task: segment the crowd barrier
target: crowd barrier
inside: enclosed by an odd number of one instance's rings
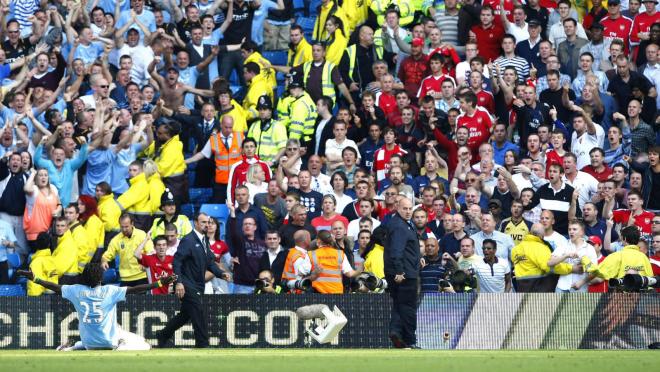
[[[654,294],[438,294],[423,296],[420,300],[418,315],[418,344],[425,349],[595,349],[646,348],[650,343],[660,341],[660,294]],[[388,295],[350,295],[338,296],[304,295],[300,296],[286,295],[217,295],[204,298],[208,318],[211,347],[229,348],[234,347],[291,347],[386,348],[390,346],[387,333],[391,301]],[[46,296],[40,298],[14,297],[0,298],[0,348],[44,349],[79,339],[77,315],[69,302],[58,297]],[[177,299],[172,296],[131,295],[117,309],[117,319],[124,328],[142,335],[154,345],[157,333],[179,308]],[[348,323],[334,341],[327,345],[314,344],[305,333],[313,322],[300,320],[294,311],[299,307],[318,303],[335,306],[347,317]],[[192,327],[188,325],[177,331],[174,342],[177,347],[194,346]]]

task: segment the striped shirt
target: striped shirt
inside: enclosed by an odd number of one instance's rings
[[[434,20],[441,32],[442,38],[444,43],[450,44],[454,46],[458,45],[458,13],[455,15],[449,15],[444,12],[435,12]]]
[[[499,66],[502,71],[505,68],[511,66],[515,68],[518,75],[519,82],[524,82],[529,75],[530,67],[528,61],[521,57],[517,56],[510,58],[504,56],[500,56],[493,62]]]
[[[31,28],[32,22],[27,19],[34,14],[39,8],[39,2],[36,0],[13,0],[14,6],[14,15],[20,26],[21,31],[27,28]]]
[[[505,276],[511,272],[510,266],[507,260],[502,260],[501,258],[495,257],[495,261],[492,265],[486,262],[482,259],[475,263],[473,265],[478,282],[479,293],[504,293],[506,283]]]

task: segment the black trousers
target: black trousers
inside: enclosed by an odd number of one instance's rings
[[[389,334],[395,334],[400,337],[402,341],[409,345],[416,345],[417,311],[417,287],[418,279],[407,279],[398,285],[394,280],[394,276],[387,276],[386,278],[390,291],[390,295],[393,301],[392,305],[389,329]]]
[[[180,312],[168,321],[165,327],[158,336],[158,347],[165,347],[169,339],[171,339],[175,332],[190,320],[193,326],[195,341],[195,347],[200,348],[207,348],[209,344],[208,326],[207,317],[202,304],[202,292],[197,292],[190,288],[186,287],[185,294],[181,302]]]
[[[147,278],[145,278],[143,279],[136,280],[130,281],[123,281],[123,279],[120,283],[120,286],[125,287],[131,287],[139,285],[149,284],[149,282]]]
[[[222,204],[226,202],[227,194],[227,189],[228,185],[227,184],[223,184],[215,183],[214,181],[213,185],[212,202],[218,204]]]
[[[8,261],[2,261],[4,262],[0,262],[0,284],[9,284],[9,279],[8,270],[9,268]]]

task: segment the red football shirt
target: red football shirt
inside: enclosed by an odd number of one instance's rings
[[[489,139],[490,135],[490,129],[492,126],[491,116],[483,109],[477,108],[472,116],[468,116],[466,112],[458,116],[457,121],[457,127],[461,127],[464,126],[468,128],[469,132],[468,146],[471,148],[476,148]]]
[[[378,96],[376,105],[381,108],[385,114],[386,118],[390,116],[393,112],[397,110],[396,99],[394,95],[382,92]]]
[[[606,280],[602,282],[597,284],[592,284],[588,286],[588,293],[607,293],[608,291],[608,283]],[[606,257],[601,255],[599,259],[598,260],[598,264],[602,263],[602,262],[605,258]]]
[[[643,238],[645,239],[651,234],[652,230],[651,228],[654,215],[655,214],[647,211],[643,211],[642,213],[634,217],[635,223],[639,230]],[[624,225],[627,225],[631,214],[631,210],[627,209],[619,209],[613,211],[613,219],[615,223],[620,223]]]
[[[613,19],[608,16],[599,21],[604,26],[603,36],[606,38],[617,38],[623,40],[626,46],[625,50],[626,54],[628,53],[629,37],[632,26],[632,20],[628,18],[623,16]]]
[[[489,112],[495,112],[495,106],[493,94],[489,92],[482,89],[477,94],[476,92],[477,100],[477,105],[484,108],[485,109]]]
[[[455,87],[456,84],[454,80],[451,76],[444,74],[441,75],[436,77],[437,76],[430,75],[423,79],[420,85],[420,88],[417,94],[417,98],[420,99],[426,96],[430,92],[435,92],[440,93],[442,90],[441,86],[445,79],[449,79],[453,82]]]
[[[139,263],[143,266],[149,269],[150,279],[150,283],[154,283],[163,277],[168,276],[173,274],[173,256],[167,256],[161,261],[155,253],[150,255],[142,255]],[[152,289],[152,295],[169,294],[169,289],[172,284],[165,286],[158,288]]]
[[[494,20],[496,23],[501,24],[501,19],[500,15],[502,10],[500,7],[500,0],[483,0],[482,7],[487,5],[491,7],[494,11],[494,16],[495,14]],[[513,0],[504,0],[504,11],[507,18],[509,22],[514,22],[513,15],[514,4]]]
[[[591,165],[588,165],[584,167],[580,170],[591,175],[599,181],[597,182],[603,182],[607,181],[612,174],[612,170],[610,167],[606,166],[603,172],[598,173]]]
[[[638,34],[641,32],[649,32],[652,25],[657,22],[660,22],[660,12],[655,11],[653,15],[649,15],[645,12],[639,14],[634,18],[630,34],[630,41],[633,43],[639,43],[640,41]]]
[[[481,56],[488,62],[493,61],[501,55],[501,44],[505,31],[502,26],[493,23],[489,28],[485,28],[481,25],[476,25],[471,28],[471,31],[475,34],[480,56]]]
[[[220,262],[223,255],[229,252],[229,250],[228,246],[224,241],[220,240],[217,240],[211,244],[210,248],[214,255],[214,259],[216,263]]]

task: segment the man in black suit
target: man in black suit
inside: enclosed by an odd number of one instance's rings
[[[192,134],[195,144],[195,148],[194,153],[198,153],[204,148],[205,144],[209,141],[210,137],[220,131],[220,122],[215,118],[216,111],[212,103],[205,103],[201,109],[201,117],[197,116],[193,127]],[[213,158],[208,158],[202,157],[197,164],[194,183],[193,187],[206,188],[211,188],[213,184],[215,175],[215,162]]]
[[[413,211],[412,201],[403,197],[398,204],[397,213],[391,218],[386,227],[388,232],[384,253],[384,267],[385,275],[393,302],[392,304],[391,317],[389,328],[390,338],[396,348],[416,348],[417,300],[418,275],[420,268],[420,254],[419,241],[414,227],[411,222]]]
[[[183,238],[180,242],[174,257],[173,270],[177,277],[175,292],[181,303],[180,312],[170,320],[158,336],[158,347],[165,347],[169,339],[173,336],[175,331],[191,320],[193,326],[195,339],[195,347],[204,348],[209,346],[209,338],[207,329],[208,321],[202,302],[202,297],[204,290],[206,272],[210,270],[216,277],[231,281],[231,275],[222,271],[214,261],[214,255],[210,248],[209,240],[206,235],[209,221],[209,216],[201,212],[195,219],[194,230]]]

